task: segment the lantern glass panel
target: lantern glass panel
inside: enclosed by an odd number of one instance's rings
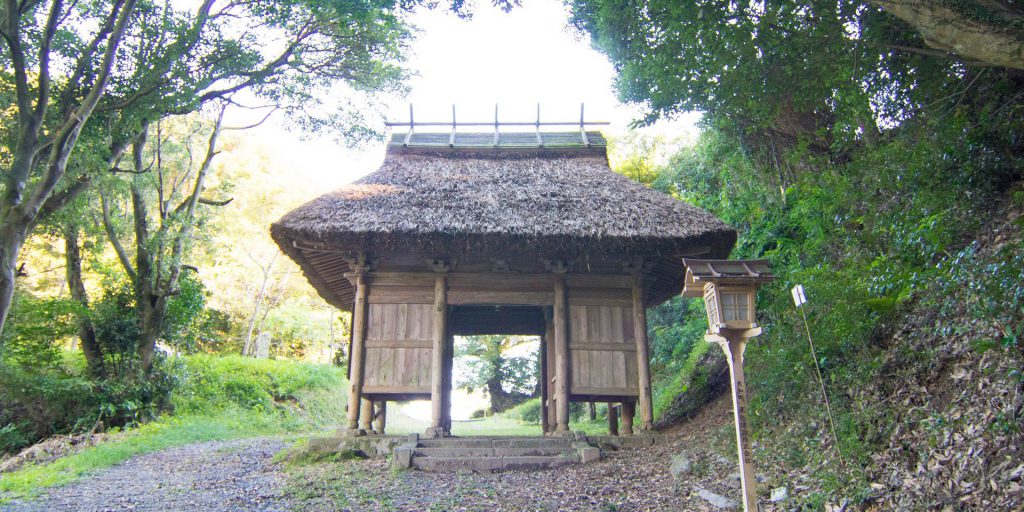
[[[748,293],[744,291],[736,292],[721,292],[721,301],[724,318],[725,321],[749,321],[749,306]]]
[[[715,290],[713,285],[706,285],[704,289],[704,298],[709,324],[711,326],[716,326],[722,322],[719,316]],[[714,327],[711,329],[715,331]]]

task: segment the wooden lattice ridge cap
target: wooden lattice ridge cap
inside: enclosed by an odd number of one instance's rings
[[[389,128],[404,128],[405,132],[393,133],[389,145],[392,151],[414,151],[419,148],[437,149],[442,148],[478,151],[496,150],[507,151],[530,150],[553,150],[558,151],[588,149],[603,149],[607,144],[601,132],[587,130],[587,126],[604,126],[610,123],[602,121],[586,121],[585,106],[581,102],[579,121],[542,121],[540,104],[537,105],[536,122],[514,121],[500,121],[497,103],[495,107],[493,123],[489,121],[459,121],[456,112],[456,106],[452,105],[452,121],[416,121],[413,105],[409,105],[408,122],[386,122]],[[576,127],[576,131],[547,132],[541,131],[551,126],[564,127]],[[459,132],[460,127],[472,127],[472,133]],[[481,127],[491,127],[492,131],[484,133]],[[437,132],[441,128],[447,128],[446,132]],[[423,129],[436,131],[422,132]]]

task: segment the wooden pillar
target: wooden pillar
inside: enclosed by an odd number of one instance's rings
[[[373,427],[375,432],[380,435],[384,435],[386,427],[386,401],[383,400],[376,403],[374,421]]]
[[[756,486],[748,428],[746,411],[747,405],[743,360],[747,339],[740,336],[730,336],[723,340],[717,337],[708,336],[709,340],[718,343],[724,351],[730,371],[736,436],[741,479],[742,494],[745,511],[752,512],[758,511],[756,496]]]
[[[356,289],[356,294],[352,317],[352,345],[349,357],[349,364],[350,390],[348,400],[347,427],[350,431],[357,432],[362,394],[365,355],[364,350],[366,335],[367,299],[367,288],[364,271],[358,270],[349,277]]]
[[[629,436],[633,436],[633,423],[635,412],[635,406],[634,402],[628,400],[621,403],[621,410],[622,412],[621,417],[622,427],[621,429],[622,435]]]
[[[557,425],[556,416],[555,384],[557,376],[555,350],[554,327],[553,312],[545,307],[546,327],[546,332],[545,336],[546,342],[546,381],[547,389],[546,400],[544,407],[547,414],[547,433],[553,433]]]
[[[548,380],[548,361],[547,352],[549,343],[548,332],[541,336],[540,350],[539,377],[541,406],[540,408],[542,433],[546,434],[549,432],[548,425],[549,418],[548,411],[549,392],[550,388]]]
[[[447,320],[447,276],[442,274],[435,277],[434,322],[431,375],[431,401],[432,405],[431,424],[426,434],[429,437],[439,437],[444,435],[444,376],[446,364]]]
[[[568,331],[565,276],[557,273],[554,277],[554,312],[553,316],[556,351],[556,380],[555,384],[556,406],[556,433],[562,433],[569,432],[570,361]]]
[[[595,422],[597,417],[596,412],[596,405],[594,401],[588,401],[588,418],[590,422]]]
[[[363,397],[360,401],[359,429],[364,432],[368,433],[373,431],[374,405],[373,401],[367,398]]]
[[[610,402],[606,404],[608,409],[607,416],[608,422],[609,434],[613,436],[618,436],[618,416],[617,409],[614,403]]]
[[[639,405],[642,423],[641,430],[653,430],[653,413],[649,348],[647,333],[647,322],[645,296],[645,288],[642,275],[635,275],[633,285],[633,294],[634,334],[636,346],[637,363],[639,384]]]
[[[449,435],[451,431],[451,409],[452,403],[451,396],[453,384],[452,379],[454,352],[454,336],[447,333],[446,328],[444,368],[442,394],[443,398],[442,405],[442,426],[444,435]]]

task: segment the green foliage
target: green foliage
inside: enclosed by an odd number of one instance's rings
[[[887,439],[887,412],[876,405],[858,402],[858,393],[886,376],[878,373],[890,338],[911,308],[930,308],[943,317],[957,318],[967,312],[981,324],[996,325],[997,338],[976,343],[978,350],[1020,350],[1024,299],[1024,253],[1019,242],[980,254],[978,245],[967,242],[992,213],[985,206],[1008,195],[998,185],[1013,174],[1013,153],[999,148],[1000,141],[984,141],[966,125],[934,127],[928,137],[916,137],[918,128],[895,132],[891,141],[862,150],[841,163],[822,163],[817,172],[792,175],[790,184],[781,190],[762,178],[763,171],[731,135],[707,130],[695,147],[680,152],[654,179],[651,185],[711,211],[739,230],[740,236],[732,258],[768,258],[780,280],[760,290],[758,321],[766,331],[747,348],[747,377],[750,393],[750,421],[756,436],[772,435],[793,465],[825,464],[830,453],[819,428],[806,426],[826,424],[800,313],[794,310],[788,288],[800,282],[811,300],[806,307],[821,370],[831,396],[841,450],[855,464],[869,464],[871,454]],[[660,417],[674,417],[681,407],[707,391],[711,352],[701,339],[706,326],[701,302],[675,299],[650,312],[655,408]],[[845,480],[822,474],[825,489],[843,488],[852,495],[858,495],[859,472]],[[943,322],[937,336],[963,336],[976,327]],[[978,159],[978,152],[998,151],[1004,156]],[[1007,378],[1021,378],[1019,366]],[[933,356],[923,353],[916,356],[924,362]],[[773,431],[788,424],[785,434]],[[788,418],[804,418],[790,424]]]
[[[60,298],[39,298],[29,293],[19,290],[15,294],[7,328],[3,332],[0,341],[0,364],[11,364],[28,367],[49,368],[56,366],[61,360],[60,345],[65,339],[76,332],[76,316],[83,313],[76,302]]]
[[[47,486],[69,482],[91,471],[124,461],[134,455],[192,442],[281,433],[307,432],[338,424],[344,416],[346,386],[343,373],[333,366],[233,357],[190,356],[157,365],[167,369],[168,378],[178,383],[168,397],[175,414],[166,414],[128,430],[116,439],[46,465],[28,467],[0,477],[0,493],[11,493],[8,497],[19,497]],[[36,397],[33,405],[73,408],[65,414],[70,418],[102,410],[104,402],[133,401],[127,394],[112,398],[118,391],[115,384],[98,384],[76,375],[85,367],[79,356],[70,360],[67,374],[39,377],[0,366],[0,411],[8,411],[8,398],[28,387],[46,395]],[[26,430],[0,416],[0,451],[11,451],[39,438],[25,439]],[[65,425],[62,430],[51,430],[43,435],[87,431],[95,425],[84,419],[74,425]],[[105,397],[89,398],[99,392]]]
[[[535,339],[519,336],[483,335],[457,338],[455,353],[460,365],[465,365],[466,370],[461,372],[462,380],[455,385],[469,389],[482,388],[489,394],[493,412],[500,412],[534,395],[537,388],[539,356],[536,347],[524,355],[510,355],[509,352]]]
[[[256,359],[239,356],[222,356],[196,355],[182,359],[183,363],[180,372],[181,383],[172,396],[172,403],[176,414],[193,415],[214,415],[226,409],[235,408],[247,410],[272,412],[300,399],[304,390],[343,387],[341,371],[337,367],[266,359]]]
[[[510,415],[525,423],[532,424],[540,424],[542,419],[541,412],[542,407],[540,397],[530,399],[518,405],[509,411]]]
[[[173,412],[177,416],[216,416],[237,410],[269,415],[283,420],[294,417],[297,412],[313,409],[320,411],[320,417],[305,418],[310,425],[327,425],[344,416],[343,375],[336,367],[283,361],[259,360],[237,356],[222,357],[206,356],[159,359],[148,378],[134,372],[116,379],[94,379],[84,376],[84,362],[77,353],[69,362],[45,371],[32,371],[12,366],[0,366],[0,423],[2,427],[3,451],[12,451],[54,434],[78,433],[95,429],[134,428],[154,420],[163,412]]]
[[[206,305],[207,291],[201,280],[191,272],[185,272],[178,281],[178,292],[168,303],[163,329],[163,337],[169,345],[177,349],[190,353],[196,352],[200,345],[203,325],[202,316]]]
[[[106,287],[101,298],[92,304],[90,313],[98,343],[102,347],[110,373],[115,376],[128,375],[135,367],[135,357],[139,336],[139,325],[135,305],[135,295],[129,282],[114,282]]]
[[[77,358],[70,365],[64,364],[55,367],[30,369],[0,364],[0,424],[4,429],[5,446],[0,447],[1,451],[14,451],[51,435],[77,433],[98,429],[134,427],[153,419],[168,408],[170,393],[178,381],[172,364],[159,361],[148,378],[137,374],[129,374],[116,379],[97,380],[84,376],[84,362]]]

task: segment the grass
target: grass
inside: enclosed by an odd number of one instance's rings
[[[283,424],[266,416],[242,411],[212,417],[196,416],[174,418],[170,417],[136,428],[124,437],[112,442],[98,445],[73,455],[42,465],[32,465],[0,477],[0,491],[6,499],[30,496],[45,487],[69,483],[93,471],[122,462],[136,455],[196,442],[242,438],[282,431]]]
[[[481,419],[452,422],[452,434],[456,436],[478,436],[482,435],[503,436],[539,436],[542,432],[539,424],[532,424],[524,423],[507,414],[499,414]],[[402,413],[399,404],[389,404],[386,430],[388,434],[402,435],[412,433],[423,433],[429,426],[427,421],[410,417]]]
[[[0,503],[9,499],[32,497],[45,487],[66,484],[92,472],[125,461],[133,456],[197,442],[234,439],[270,435],[292,437],[321,431],[339,424],[344,416],[346,384],[341,370],[335,367],[286,361],[258,360],[239,357],[192,356],[180,358],[182,383],[171,397],[178,415],[163,415],[157,420],[130,430],[113,440],[46,464],[28,466],[0,477]]]
[[[201,356],[181,357],[177,371],[182,381],[171,397],[176,415],[165,414],[155,421],[127,431],[109,441],[46,464],[32,465],[0,476],[0,503],[13,499],[30,498],[46,487],[66,484],[98,470],[123,462],[134,456],[192,443],[272,435],[293,438],[323,432],[344,423],[347,385],[341,370],[335,367],[286,361],[258,360],[236,356]],[[459,436],[541,436],[541,425],[522,422],[511,412],[477,420],[452,422],[452,434]],[[423,433],[428,424],[403,414],[398,404],[392,404],[388,412],[388,434]],[[571,430],[597,434],[607,433],[606,421],[574,422]]]

